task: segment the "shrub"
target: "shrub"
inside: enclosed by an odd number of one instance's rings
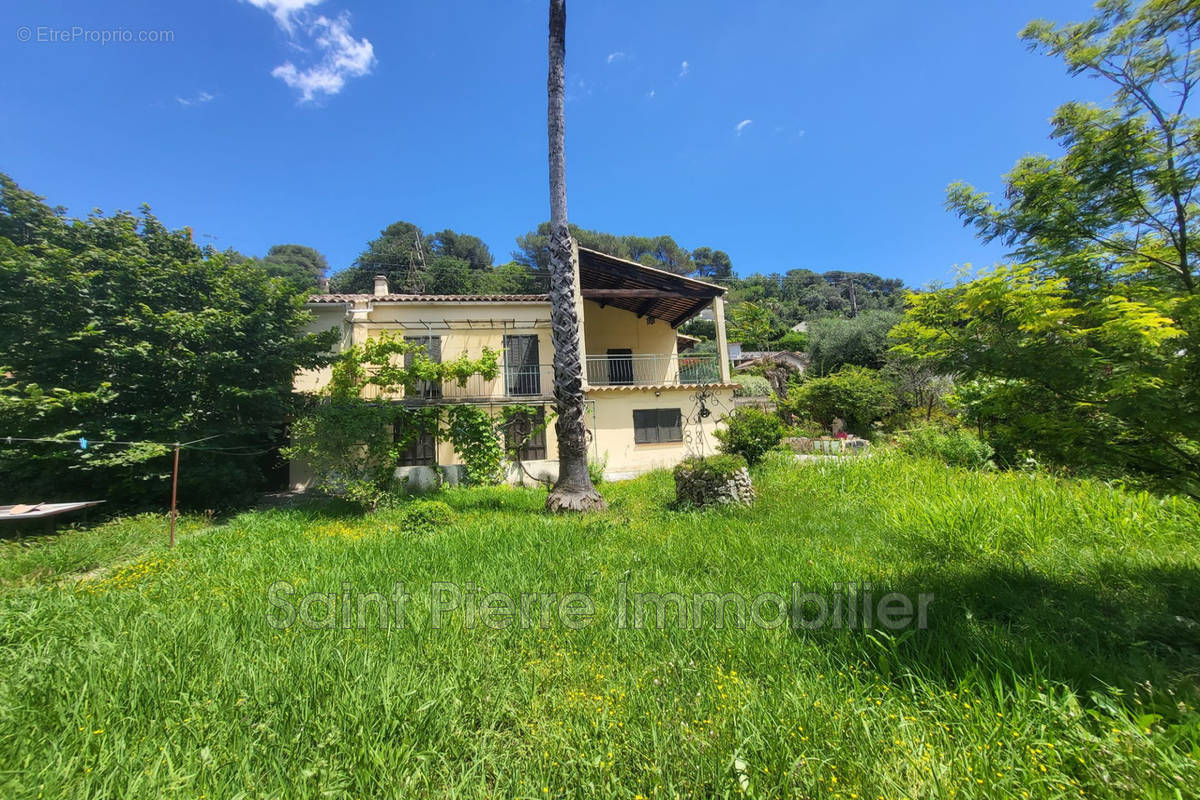
[[[602,456],[597,459],[588,459],[588,472],[593,485],[600,485],[604,480],[604,475],[608,460],[607,450]]]
[[[810,324],[808,334],[811,369],[818,375],[828,375],[847,365],[855,365],[867,368],[876,369],[884,365],[888,346],[887,333],[904,317],[901,313],[885,310],[866,310],[852,318],[831,317],[815,320]]]
[[[737,378],[737,387],[734,391],[735,397],[768,397],[771,393],[771,386],[769,381],[764,377],[756,375],[742,375]]]
[[[782,439],[784,431],[782,423],[777,416],[755,408],[739,408],[723,420],[726,427],[715,432],[715,436],[720,442],[720,448],[723,453],[741,456],[750,465],[758,464],[765,453],[778,446]]]
[[[794,331],[790,331],[771,343],[771,349],[776,350],[798,352],[803,352],[807,351],[809,343],[809,338],[805,333]]]
[[[937,458],[951,465],[977,469],[990,466],[993,453],[993,448],[972,432],[959,428],[946,428],[931,426],[909,431],[900,437],[900,449],[913,456]]]
[[[871,424],[887,415],[895,406],[894,388],[874,370],[849,365],[826,377],[810,379],[792,393],[786,405],[786,411],[798,417],[810,417],[825,426],[830,426],[835,418],[842,418],[850,431],[861,435],[867,433]]]
[[[817,438],[829,434],[829,429],[814,420],[808,419],[801,419],[796,422],[788,426],[785,430],[785,437]]]
[[[454,510],[445,502],[436,500],[417,500],[407,505],[400,513],[399,524],[404,531],[411,534],[427,534],[432,533],[439,527],[447,525],[452,522],[455,516]]]

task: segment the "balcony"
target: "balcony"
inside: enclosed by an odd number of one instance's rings
[[[541,400],[551,398],[553,390],[553,366],[549,364],[514,367],[502,367],[499,376],[490,380],[478,375],[471,375],[462,386],[455,380],[440,383],[424,382],[410,389],[404,389],[397,393],[382,393],[377,386],[367,386],[363,394],[366,399],[379,399],[384,398],[400,401],[412,405],[426,405],[441,404]]]
[[[553,397],[553,364],[502,367],[499,376],[489,380],[477,375],[470,376],[461,387],[458,382],[426,383],[395,393],[382,393],[377,386],[369,385],[364,391],[365,399],[389,399],[412,405],[467,403],[542,401]],[[631,355],[615,354],[590,356],[585,360],[588,383],[593,387],[658,385],[683,386],[720,382],[720,370],[717,356],[659,355]]]
[[[717,356],[700,355],[694,356],[667,354],[610,354],[604,355],[587,355],[587,379],[590,386],[690,385],[720,382],[720,368]]]

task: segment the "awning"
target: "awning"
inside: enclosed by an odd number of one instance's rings
[[[580,283],[584,299],[630,311],[638,315],[664,321],[675,328],[698,314],[711,304],[712,300],[726,292],[724,287],[653,268],[586,248],[579,247]]]

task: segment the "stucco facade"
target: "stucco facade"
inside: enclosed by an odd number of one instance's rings
[[[607,303],[614,290],[597,290],[600,300],[586,299],[587,288],[579,291],[588,421],[593,459],[605,464],[606,477],[615,479],[674,464],[691,453],[713,452],[718,419],[733,408],[732,389],[723,347],[715,355],[681,357],[677,349],[675,325]],[[430,397],[380,396],[371,399],[414,405],[468,403],[500,412],[508,404],[542,407],[552,417],[553,350],[550,335],[550,304],[544,295],[485,296],[430,296],[389,294],[383,285],[372,295],[316,295],[308,305],[314,316],[310,330],[338,329],[341,335],[335,349],[342,350],[381,335],[432,338],[440,360],[452,360],[463,354],[475,360],[488,348],[501,354],[501,373],[493,381],[474,376],[464,388],[450,381],[435,389]],[[455,481],[460,460],[449,442],[440,438],[420,453],[420,463],[399,464],[397,475],[418,486],[441,479]],[[552,423],[531,458],[509,468],[509,479],[516,484],[555,478],[557,471],[557,450]],[[318,394],[331,378],[328,369],[297,374],[296,390]],[[293,464],[291,482],[296,489],[306,488],[310,478],[303,464]],[[719,295],[710,302],[719,317],[719,338],[724,339],[723,309]]]

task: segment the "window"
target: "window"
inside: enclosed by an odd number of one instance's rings
[[[511,415],[505,427],[505,449],[521,461],[543,460],[547,457],[545,408],[540,406],[534,413],[521,412]]]
[[[535,396],[541,394],[538,335],[510,335],[504,337],[505,353],[506,391],[509,396]]]
[[[410,445],[398,454],[397,466],[436,466],[436,439],[433,432],[422,432],[416,436]],[[401,439],[402,428],[397,424],[393,429],[393,441],[398,443]]]
[[[405,336],[404,341],[409,344],[423,346],[430,359],[437,363],[441,363],[441,337],[433,336],[417,336],[413,337]],[[440,382],[428,381],[419,381],[409,396],[414,398],[429,399],[440,399],[442,395],[442,387]],[[406,369],[411,368],[413,360],[412,353],[406,353],[404,357],[404,365]]]
[[[681,409],[661,409],[633,410],[633,417],[635,437],[635,443],[642,444],[682,441],[682,420]]]

